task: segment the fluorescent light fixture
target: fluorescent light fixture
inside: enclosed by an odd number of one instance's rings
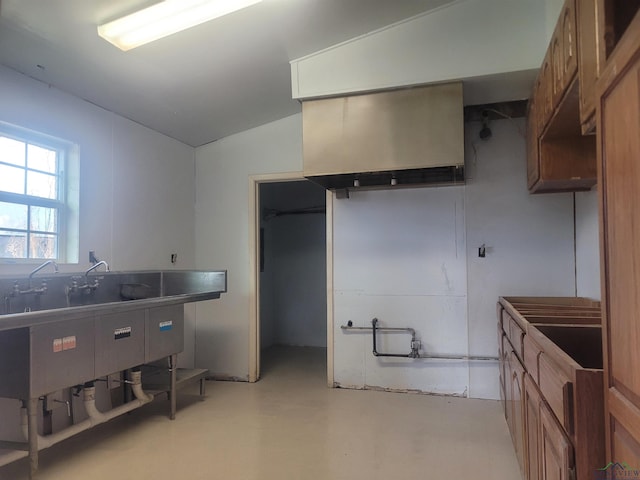
[[[98,35],[122,50],[126,51],[233,12],[260,2],[262,0],[165,0],[149,7],[126,16],[98,26]]]

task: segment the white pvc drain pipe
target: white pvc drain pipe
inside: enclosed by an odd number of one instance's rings
[[[154,396],[146,393],[142,388],[141,371],[131,371],[131,386],[135,399],[103,413],[98,410],[95,403],[95,386],[83,388],[83,401],[86,412],[89,417],[81,422],[72,425],[58,432],[45,436],[37,435],[38,450],[42,450],[50,447],[81,432],[138,408],[152,401]],[[0,467],[28,456],[28,452],[16,450],[0,456]],[[28,440],[28,422],[27,411],[26,407],[21,407],[21,425],[24,437]]]

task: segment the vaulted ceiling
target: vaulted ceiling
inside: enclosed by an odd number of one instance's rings
[[[137,0],[0,0],[0,63],[6,66],[193,146],[199,146],[221,138],[299,112],[300,104],[292,99],[289,61],[449,3],[454,0],[264,0],[259,4],[129,51],[122,52],[96,35],[96,25],[156,2]]]

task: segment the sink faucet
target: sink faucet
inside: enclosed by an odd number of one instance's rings
[[[108,272],[110,271],[108,263],[105,261],[100,261],[90,267],[85,273],[85,283],[84,288],[88,288],[95,289],[98,287],[99,283],[98,279],[96,278],[94,282],[90,287],[89,285],[88,278],[88,274],[92,271],[96,270],[98,267],[103,266],[105,267],[105,271]]]
[[[103,266],[105,267],[105,271],[108,272],[110,271],[109,266],[106,261],[100,261],[90,267],[85,273],[85,277],[87,278],[89,273],[92,271],[97,269],[98,267]]]
[[[35,294],[39,295],[44,294],[47,290],[47,285],[46,280],[42,281],[41,287],[37,288],[33,288],[33,277],[35,274],[49,265],[53,265],[54,270],[55,274],[59,272],[58,266],[55,261],[51,260],[47,260],[42,264],[35,268],[28,276],[28,286],[26,290],[21,290],[20,286],[18,281],[15,281],[12,291],[10,296],[15,297],[28,294]]]
[[[30,273],[28,277],[28,281],[29,289],[32,289],[32,278],[35,274],[49,265],[53,265],[54,271],[56,273],[60,272],[58,266],[56,262],[52,260],[47,260],[42,264],[37,267]]]

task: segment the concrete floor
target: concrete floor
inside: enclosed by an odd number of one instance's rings
[[[263,359],[263,379],[257,383],[207,382],[207,398],[199,400],[196,387],[180,395],[176,421],[166,418],[167,402],[160,397],[152,404],[68,440],[41,453],[38,480],[62,480],[88,478],[92,480],[133,479],[243,480],[384,479],[414,478],[431,479],[467,478],[497,480],[519,480],[520,476],[513,448],[499,402],[423,395],[334,389],[326,388],[325,349],[285,347],[271,350]],[[27,462],[19,461],[0,469],[0,479],[27,480]]]

